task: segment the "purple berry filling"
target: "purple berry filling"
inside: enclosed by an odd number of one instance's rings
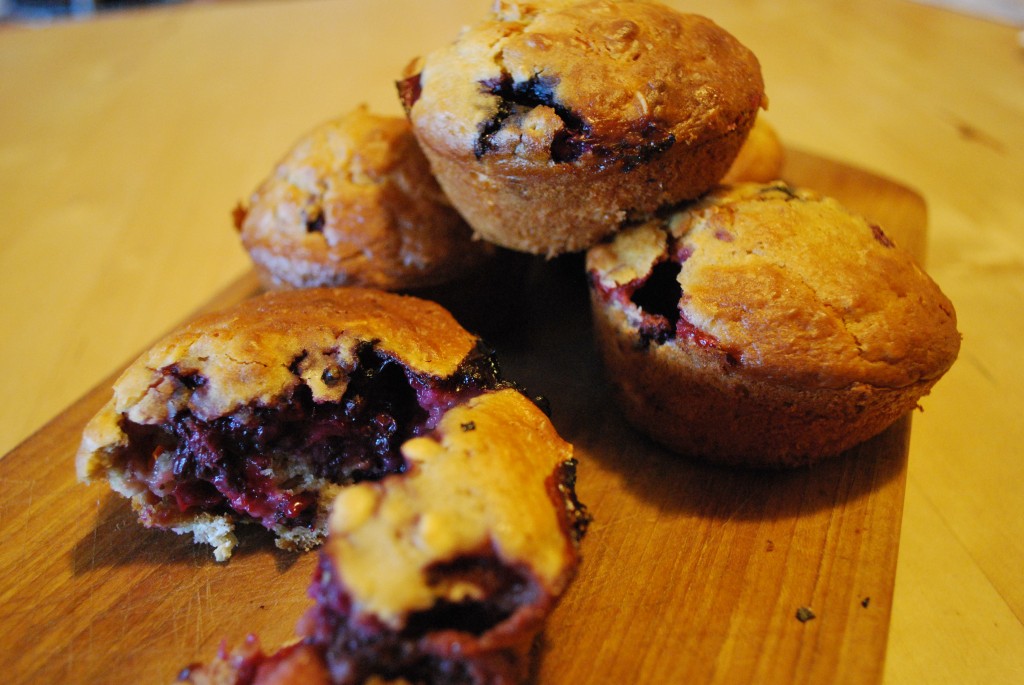
[[[128,479],[148,488],[153,506],[151,524],[162,525],[184,512],[200,510],[218,514],[237,513],[256,519],[269,529],[278,523],[292,526],[311,525],[317,508],[318,492],[304,489],[285,473],[296,466],[304,472],[337,484],[379,479],[406,468],[399,447],[408,439],[431,430],[447,409],[503,382],[492,356],[480,348],[468,357],[452,377],[443,379],[415,373],[371,344],[361,345],[352,369],[328,368],[323,375],[324,383],[340,382],[342,373],[348,375],[348,387],[339,402],[314,402],[310,388],[301,383],[291,396],[269,406],[251,405],[228,416],[205,422],[185,410],[164,424],[144,425],[121,419],[129,444],[121,456]],[[185,387],[195,390],[207,382],[206,378],[170,367],[166,373],[176,376]]]
[[[316,602],[301,624],[306,643],[320,650],[335,683],[364,683],[370,676],[427,683],[461,685],[520,681],[523,664],[513,650],[485,646],[483,655],[468,647],[501,625],[504,630],[533,632],[553,601],[534,580],[528,569],[503,563],[492,548],[434,564],[425,572],[428,585],[470,584],[480,591],[458,602],[440,599],[430,608],[410,613],[401,629],[392,629],[371,617],[354,615],[352,600],[337,575],[332,559],[324,552],[308,593]],[[550,482],[552,503],[564,507],[563,525],[576,544],[582,538],[591,519],[585,506],[580,503],[575,492],[576,460],[569,460],[558,465]]]
[[[619,163],[623,172],[630,171],[670,149],[676,142],[674,134],[663,132],[663,127],[653,120],[645,119],[631,122],[631,130],[618,141],[602,141],[586,118],[558,101],[555,92],[557,79],[535,75],[525,81],[515,81],[510,74],[504,73],[500,78],[483,81],[479,84],[484,92],[497,96],[497,107],[494,115],[480,125],[478,137],[474,146],[474,154],[478,160],[494,149],[493,139],[509,117],[539,106],[550,107],[563,122],[563,128],[555,134],[551,143],[550,158],[554,163],[573,163],[589,151],[598,161],[601,169]]]
[[[501,78],[483,82],[482,86],[486,92],[498,96],[498,110],[493,118],[483,123],[474,151],[478,160],[492,148],[491,138],[501,128],[504,121],[514,113],[540,106],[550,107],[563,122],[564,128],[556,134],[551,146],[551,159],[557,163],[572,162],[579,158],[588,148],[586,139],[590,132],[590,126],[579,116],[555,100],[554,81],[535,75],[526,81],[515,82],[509,74],[503,74]]]
[[[540,591],[524,574],[499,562],[491,553],[460,558],[428,569],[428,577],[435,581],[458,579],[472,583],[483,591],[483,597],[461,602],[440,601],[428,610],[411,613],[403,630],[393,630],[373,619],[352,616],[352,601],[338,582],[331,562],[324,554],[309,593],[317,603],[305,620],[306,642],[321,651],[334,683],[346,685],[366,682],[373,675],[387,680],[402,679],[407,681],[455,685],[472,685],[488,682],[517,682],[515,654],[479,661],[460,655],[460,648],[444,649],[444,638],[429,647],[430,636],[449,631],[463,636],[452,640],[473,640],[511,617],[519,607],[537,602]],[[508,671],[495,681],[495,668]]]

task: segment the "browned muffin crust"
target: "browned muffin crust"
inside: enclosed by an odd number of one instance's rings
[[[721,462],[753,465],[786,466],[808,463],[843,451],[881,431],[915,406],[954,362],[960,343],[953,306],[931,279],[877,225],[849,212],[832,199],[780,184],[745,184],[719,189],[675,215],[632,228],[587,253],[595,320],[602,354],[628,420],[671,449]]]
[[[410,66],[399,89],[417,137],[447,195],[482,237],[513,249],[550,255],[583,249],[615,229],[627,217],[648,214],[659,206],[699,196],[723,177],[765,100],[759,64],[753,54],[725,31],[704,17],[682,14],[655,2],[597,0],[577,3],[500,3],[492,18],[464,32],[456,41]]]
[[[321,125],[300,138],[251,197],[247,206],[236,212],[236,226],[264,284],[269,289],[323,286],[362,286],[390,290],[411,290],[445,283],[474,273],[495,254],[494,247],[472,238],[472,232],[440,190],[405,118],[374,115],[363,106]]]
[[[258,522],[277,534],[279,547],[305,549],[322,541],[330,500],[339,488],[351,482],[378,478],[405,467],[399,450],[403,441],[432,428],[447,408],[501,382],[492,358],[479,346],[479,342],[438,305],[415,298],[362,289],[309,289],[270,293],[198,319],[169,335],[131,365],[115,384],[113,397],[87,426],[77,458],[78,474],[85,481],[106,477],[113,489],[130,499],[144,525],[193,533],[196,539],[214,545],[217,559],[227,559],[236,543],[235,522]]]

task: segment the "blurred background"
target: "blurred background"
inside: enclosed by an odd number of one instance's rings
[[[64,18],[83,18],[106,12],[152,5],[170,5],[197,1],[193,0],[0,0],[0,21],[46,21]],[[1024,0],[914,0],[923,4],[938,6],[1024,27]]]

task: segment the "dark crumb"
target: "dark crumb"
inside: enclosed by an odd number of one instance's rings
[[[422,89],[420,72],[396,82],[396,87],[403,107],[407,115],[421,95]]]
[[[860,603],[863,608],[868,608],[870,601],[870,597],[865,597]]]
[[[796,617],[801,623],[805,623],[817,617],[815,614],[809,607],[801,606],[796,612]]]
[[[232,218],[233,224],[237,230],[241,231],[244,222],[248,212],[247,208],[240,202],[235,205],[232,211]]]
[[[767,552],[772,552],[776,549],[775,548],[773,541],[769,539],[769,540],[766,541],[765,550]]]
[[[871,224],[871,230],[874,238],[878,243],[887,248],[893,248],[894,244],[888,236],[883,231],[879,225]]]
[[[461,429],[465,432],[473,431],[476,429],[475,422],[470,421],[465,423],[460,424]]]
[[[325,223],[325,218],[324,214],[321,210],[317,209],[306,219],[306,228],[308,232],[315,233],[322,233]]]
[[[998,152],[1002,152],[1005,148],[1004,144],[1001,141],[966,122],[955,122],[956,132],[965,140],[971,142],[978,143]]]

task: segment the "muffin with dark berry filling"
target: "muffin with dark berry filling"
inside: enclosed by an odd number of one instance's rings
[[[463,32],[453,43],[410,65],[398,88],[415,133],[447,195],[479,235],[504,247],[551,256],[586,248],[628,219],[646,216],[660,206],[694,198],[713,186],[726,172],[766,100],[758,60],[731,35],[704,17],[680,13],[654,2],[597,0],[589,2],[498,3],[491,18]]]
[[[545,414],[514,388],[486,391],[447,411],[432,430],[403,444],[404,470],[374,482],[365,481],[342,490],[333,504],[328,536],[310,592],[316,604],[299,623],[299,642],[267,655],[252,638],[208,664],[183,670],[179,680],[199,685],[330,683],[337,685],[373,683],[429,683],[433,685],[513,685],[524,682],[529,672],[531,643],[575,574],[579,559],[578,546],[590,517],[575,495],[575,463],[571,446],[559,437]]]
[[[432,433],[404,444],[407,472],[375,483],[363,483],[341,493],[334,504],[329,535],[312,593],[318,602],[302,626],[310,642],[323,648],[330,672],[351,674],[340,682],[363,683],[371,677],[433,683],[519,683],[528,675],[530,644],[575,573],[578,560],[577,545],[589,519],[575,496],[575,466],[571,446],[560,438],[543,412],[518,392],[511,389],[484,393],[450,410]]]
[[[504,386],[491,354],[441,307],[425,300],[370,290],[338,288],[271,292],[221,312],[204,316],[168,335],[129,367],[116,382],[112,398],[87,425],[77,458],[78,475],[84,480],[107,479],[114,490],[130,499],[144,526],[192,533],[197,541],[212,544],[218,561],[228,558],[236,544],[235,524],[255,522],[276,533],[278,547],[307,549],[323,541],[330,503],[338,490],[353,483],[377,480],[406,468],[402,444],[434,429],[448,409],[484,391]]]
[[[632,227],[587,252],[587,266],[600,351],[626,417],[634,425],[673,450],[719,462],[759,466],[790,466],[810,463],[841,452],[880,432],[918,404],[956,359],[960,343],[953,306],[924,271],[876,225],[848,211],[834,200],[778,183],[722,187],[671,216]]]
[[[266,289],[326,286],[362,286],[394,291],[411,291],[472,277],[495,257],[495,246],[473,239],[470,229],[439,188],[405,118],[376,115],[361,107],[320,125],[299,139],[235,215],[236,227]]]

